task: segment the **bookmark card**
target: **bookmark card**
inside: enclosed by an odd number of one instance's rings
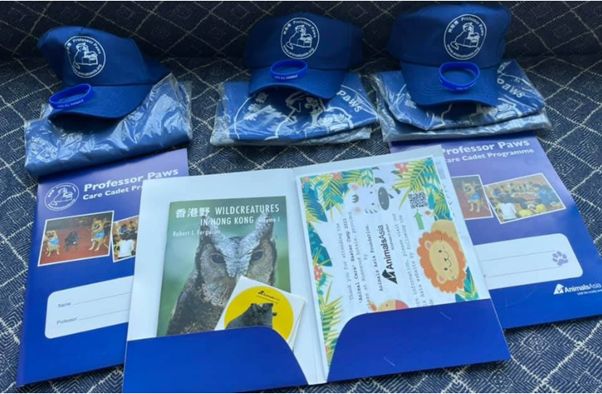
[[[302,214],[305,225],[310,267],[315,287],[314,295],[317,318],[322,322],[320,336],[324,365],[330,365],[342,329],[350,319],[361,314],[462,302],[489,298],[457,204],[453,206],[446,191],[453,190],[450,178],[440,169],[445,169],[443,156],[439,154],[392,161],[385,157],[368,166],[352,167],[318,173],[308,172],[298,178],[298,188],[303,205]]]

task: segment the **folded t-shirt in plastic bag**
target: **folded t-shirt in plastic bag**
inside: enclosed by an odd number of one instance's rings
[[[221,98],[217,108],[215,124],[210,143],[217,145],[273,145],[338,143],[361,139],[369,138],[371,130],[369,126],[377,121],[376,112],[369,100],[357,73],[348,73],[342,85],[341,89],[333,99],[325,100],[311,96],[304,92],[286,88],[276,88],[263,91],[251,96],[248,93],[249,82],[227,82],[220,85]]]
[[[47,117],[52,110],[47,104],[44,108],[42,118],[25,122],[25,140],[26,146],[25,167],[32,176],[39,176],[118,160],[162,150],[187,143],[192,139],[192,132],[190,114],[190,98],[191,86],[187,83],[181,83],[171,74],[154,86],[141,105],[123,119],[115,120],[76,116],[66,116],[50,121]]]
[[[371,76],[371,83],[383,98],[390,112],[398,122],[409,124],[423,130],[436,130],[483,125],[498,123],[539,113],[545,105],[544,99],[528,78],[518,63],[514,60],[507,60],[500,65],[497,72],[498,96],[498,106],[490,107],[478,103],[462,102],[440,105],[432,107],[420,107],[412,101],[401,71],[395,71],[378,73]]]
[[[514,133],[528,130],[545,129],[552,127],[544,108],[536,113],[518,118],[503,120],[497,123],[493,123],[468,127],[459,127],[437,130],[425,131],[410,124],[399,122],[393,115],[379,91],[377,91],[376,96],[377,106],[376,106],[383,135],[383,140],[387,142],[431,139],[466,138],[500,134]]]

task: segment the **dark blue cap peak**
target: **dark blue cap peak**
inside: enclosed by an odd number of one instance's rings
[[[94,91],[92,99],[81,105],[72,108],[52,111],[51,118],[61,115],[73,114],[106,118],[121,118],[136,108],[151,90],[152,86],[169,74],[169,70],[157,61],[144,55],[132,39],[119,37],[99,30],[83,27],[59,27],[49,31],[38,41],[38,47],[56,74],[63,82],[63,86],[67,88],[82,84],[90,84]]]
[[[361,64],[363,60],[362,49],[363,32],[350,23],[304,12],[300,12],[287,15],[268,18],[259,22],[250,32],[244,58],[246,66],[250,68],[252,73],[250,88],[250,94],[272,87],[282,86],[295,88],[325,99],[331,98],[337,93],[348,70]],[[286,81],[275,79],[270,70],[273,65],[287,59],[293,59],[307,64],[307,72],[293,80]]]
[[[401,62],[402,70],[411,97],[417,104],[426,106],[461,101],[472,101],[490,105],[496,105],[496,70],[502,60],[505,48],[504,38],[510,23],[510,13],[506,8],[497,6],[488,6],[472,3],[446,4],[429,6],[419,10],[399,15],[395,21],[388,44],[388,51]],[[442,85],[439,70],[440,65],[450,62],[473,62],[481,71],[476,84],[469,89],[461,91],[452,91]],[[445,77],[450,79],[457,78],[458,84],[464,83],[467,76],[461,72],[455,70]]]

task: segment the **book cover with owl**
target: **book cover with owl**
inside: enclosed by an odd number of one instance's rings
[[[244,276],[285,291],[290,291],[289,259],[286,202],[285,197],[269,197],[172,202],[170,206],[167,232],[163,278],[157,336],[174,335],[214,330],[240,277]]]

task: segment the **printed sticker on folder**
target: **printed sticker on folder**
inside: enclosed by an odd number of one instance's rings
[[[303,209],[312,273],[315,283],[315,304],[322,329],[321,336],[324,365],[330,365],[342,328],[351,318],[361,314],[476,300],[489,297],[482,281],[476,284],[470,269],[475,270],[474,261],[468,261],[463,241],[459,234],[446,192],[452,189],[449,178],[444,182],[433,156],[402,162],[377,163],[373,166],[298,177],[298,184],[304,205]]]

